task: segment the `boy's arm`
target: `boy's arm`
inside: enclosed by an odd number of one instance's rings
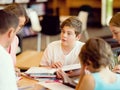
[[[40,61],[40,66],[48,66],[46,67],[50,66],[51,59],[49,58],[50,56],[49,57],[50,53],[50,49],[47,47],[44,52],[42,57]]]

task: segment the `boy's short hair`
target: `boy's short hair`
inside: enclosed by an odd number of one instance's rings
[[[19,20],[16,15],[3,11],[5,10],[0,10],[0,34],[2,34],[6,33],[8,29],[12,27],[16,29],[18,25],[19,21]]]
[[[71,16],[73,17],[70,17],[64,21],[62,23],[60,27],[61,29],[65,26],[68,26],[75,29],[75,34],[77,35],[82,33],[82,23],[79,19],[79,18],[75,16]]]
[[[26,24],[29,20],[28,16],[25,9],[22,5],[17,3],[12,3],[14,4],[11,4],[5,7],[4,10],[7,12],[12,13],[16,15],[18,17],[24,16],[26,18],[26,22],[25,22]]]

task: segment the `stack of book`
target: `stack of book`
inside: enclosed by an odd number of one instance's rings
[[[31,77],[36,78],[55,78],[56,76],[55,72],[59,69],[62,69],[64,71],[68,71],[78,69],[80,69],[80,64],[74,64],[70,65],[64,66],[61,68],[56,68],[42,67],[32,67],[25,72],[25,74]]]
[[[32,67],[26,71],[25,74],[26,74],[32,77],[39,78],[49,78],[56,77],[55,73],[54,75],[55,69],[44,67]]]

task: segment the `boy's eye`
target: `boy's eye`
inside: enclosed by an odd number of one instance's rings
[[[71,35],[70,31],[69,33],[68,31],[68,35]]]

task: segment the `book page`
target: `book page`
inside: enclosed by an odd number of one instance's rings
[[[25,72],[27,74],[29,74],[39,73],[43,73],[46,74],[44,73],[48,74],[47,73],[51,74],[55,74],[53,73],[57,70],[51,68],[43,67],[32,67]]]
[[[80,67],[80,64],[71,64],[73,65],[68,65],[64,66],[61,68],[63,71],[67,71],[71,70],[80,69],[81,65]]]
[[[48,74],[46,73],[53,74],[59,69],[62,69],[63,71],[67,71],[71,70],[80,69],[80,64],[71,64],[73,65],[68,65],[61,67],[63,68],[57,68],[56,70],[56,68],[42,67],[32,67],[25,72],[27,74],[39,73],[43,73],[46,74],[44,73]]]

